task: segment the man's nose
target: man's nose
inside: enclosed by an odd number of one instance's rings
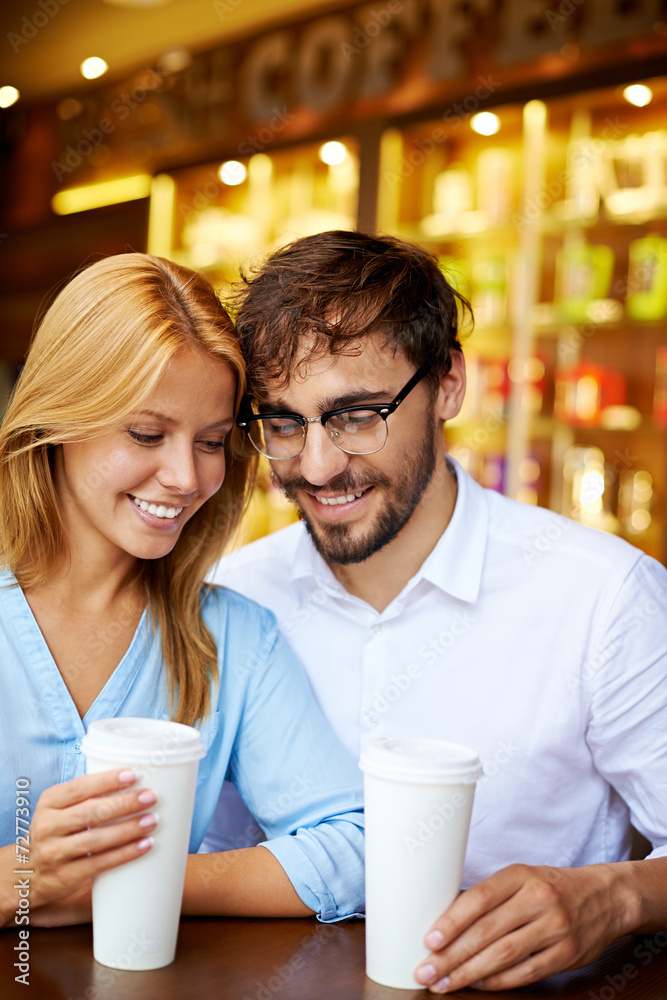
[[[303,450],[300,456],[300,473],[307,481],[316,486],[323,486],[333,478],[345,470],[349,462],[350,456],[338,448],[331,439],[327,430],[319,423],[309,423]]]

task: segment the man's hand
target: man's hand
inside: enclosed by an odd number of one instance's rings
[[[503,869],[462,893],[433,926],[424,941],[433,953],[417,970],[416,978],[433,992],[445,993],[471,986],[492,990],[512,989],[529,984],[561,971],[579,967],[593,961],[616,938],[632,931],[641,923],[637,893],[630,876],[632,861],[572,868],[537,867],[515,864]]]

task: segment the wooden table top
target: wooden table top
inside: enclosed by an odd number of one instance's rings
[[[90,925],[51,929],[29,928],[30,971],[28,987],[15,982],[18,938],[17,928],[0,930],[0,997],[4,1000],[32,997],[36,1000],[251,1000],[421,1000],[434,996],[423,990],[392,990],[369,981],[364,975],[364,924],[360,921],[326,926],[312,919],[284,920],[208,918],[184,918],[181,923],[176,961],[170,966],[150,972],[121,972],[98,965],[92,958],[92,930]],[[631,938],[618,942],[595,964],[582,971],[564,974],[532,987],[495,994],[469,990],[458,995],[472,998],[493,995],[503,998],[597,1000],[667,1000],[667,931],[654,937]]]

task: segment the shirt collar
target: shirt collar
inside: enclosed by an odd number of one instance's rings
[[[447,461],[457,480],[457,496],[451,520],[435,547],[405,589],[412,589],[422,578],[455,598],[471,603],[475,602],[479,594],[488,530],[489,516],[485,490],[470,477],[454,459],[448,456]],[[291,574],[292,581],[314,577],[321,584],[338,594],[347,594],[313,544],[306,527],[303,523],[300,537],[295,550]]]
[[[457,479],[457,496],[454,510],[450,521],[434,549],[425,561],[417,575],[430,582],[455,598],[471,603],[475,602],[479,593],[488,534],[489,514],[485,490],[449,455],[447,460]]]

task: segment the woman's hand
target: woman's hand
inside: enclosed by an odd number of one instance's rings
[[[156,794],[147,788],[127,790],[136,780],[135,772],[125,769],[90,774],[47,788],[37,802],[30,829],[30,923],[41,924],[39,908],[43,908],[44,923],[65,922],[56,918],[58,908],[51,905],[69,897],[79,902],[75,911],[81,920],[88,909],[88,896],[92,878],[100,872],[116,867],[146,853],[154,842],[148,834],[156,826],[157,816],[144,810],[156,801]],[[6,923],[13,922],[13,912],[9,913],[4,899],[12,899],[14,883],[18,879],[10,871],[17,868],[13,849],[2,849],[3,881],[7,879],[3,892],[3,917]]]

